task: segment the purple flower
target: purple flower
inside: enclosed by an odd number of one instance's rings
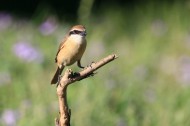
[[[18,114],[19,116],[18,112],[15,111],[10,109],[6,109],[8,110],[4,110],[1,115],[1,119],[2,123],[6,125],[7,126],[16,126],[16,122],[18,118]]]
[[[29,43],[23,41],[21,42],[16,43],[13,47],[13,51],[17,57],[27,62],[31,62],[34,61],[40,63],[43,61],[43,57],[41,52],[35,48]]]
[[[12,21],[12,18],[10,14],[9,16],[9,14],[4,12],[0,12],[0,30],[3,30],[7,28],[11,25]]]
[[[45,35],[50,35],[51,34],[56,30],[57,26],[56,22],[53,18],[49,18],[44,22],[42,23],[39,29],[42,34]]]

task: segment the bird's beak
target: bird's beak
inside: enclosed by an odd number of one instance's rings
[[[86,31],[84,31],[80,33],[82,37],[83,35],[85,37],[87,35]]]

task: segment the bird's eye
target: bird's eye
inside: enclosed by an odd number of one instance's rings
[[[82,31],[74,30],[69,33],[70,35],[73,34],[80,34],[81,32]]]
[[[76,34],[80,34],[81,32],[82,31],[74,30],[75,35]]]

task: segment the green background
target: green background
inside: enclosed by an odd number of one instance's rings
[[[178,0],[161,2],[157,1],[148,1],[143,2],[137,0],[132,2],[122,0],[109,2],[108,0],[103,2],[97,1],[84,0],[77,2],[69,3],[65,1],[62,9],[60,1],[55,5],[49,1],[31,2],[31,8],[29,7],[30,1],[25,7],[23,2],[15,4],[7,1],[0,5],[0,109],[0,125],[5,126],[50,126],[54,125],[54,119],[59,116],[58,103],[55,86],[49,85],[56,68],[54,61],[55,56],[59,43],[70,28],[76,24],[84,24],[88,32],[87,39],[88,45],[82,60],[82,65],[87,65],[104,57],[115,52],[119,58],[100,69],[95,76],[76,83],[68,87],[68,103],[72,112],[71,121],[71,126],[176,126],[189,126],[190,122],[189,118],[190,114],[190,43],[190,0],[182,1]],[[66,68],[72,68],[75,72],[80,70],[75,64]]]

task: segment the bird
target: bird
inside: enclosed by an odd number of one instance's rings
[[[85,51],[87,43],[86,38],[85,38],[87,34],[86,32],[86,28],[82,25],[74,25],[66,35],[61,43],[60,44],[57,53],[56,52],[55,62],[57,65],[58,66],[56,71],[51,81],[51,84],[55,84],[58,83],[59,79],[60,76],[65,66],[69,66],[77,62],[78,67],[80,68],[84,68],[85,67],[81,66],[81,59]]]

